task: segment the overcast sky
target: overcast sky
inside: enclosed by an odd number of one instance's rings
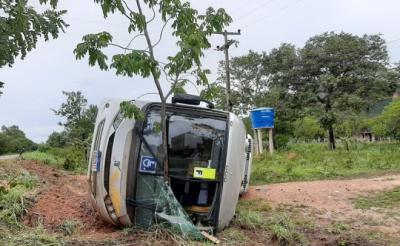
[[[55,130],[61,130],[57,124],[61,119],[53,114],[50,108],[57,108],[66,98],[62,96],[61,91],[81,90],[90,103],[97,104],[106,97],[128,98],[133,99],[145,93],[157,92],[151,80],[144,80],[138,77],[132,78],[118,77],[111,71],[101,71],[97,68],[89,67],[86,60],[76,61],[72,51],[84,34],[107,30],[114,35],[116,43],[127,44],[132,36],[127,34],[125,20],[118,16],[113,16],[105,21],[102,15],[101,8],[90,0],[59,0],[59,8],[69,10],[65,20],[71,25],[57,40],[38,43],[36,50],[30,52],[24,60],[17,60],[12,68],[4,67],[0,69],[0,81],[6,82],[0,101],[0,125],[17,125],[32,139],[37,142],[45,141],[50,133]],[[392,62],[398,62],[400,58],[400,1],[395,0],[202,0],[192,0],[192,5],[201,11],[208,7],[223,8],[232,16],[233,22],[228,29],[234,31],[241,29],[243,35],[234,37],[240,42],[238,47],[230,48],[230,56],[243,55],[251,49],[257,51],[268,51],[285,42],[301,47],[309,37],[328,31],[347,32],[359,35],[380,33],[388,42],[388,49]],[[203,61],[204,67],[212,70],[211,81],[216,78],[217,62],[222,59],[224,54],[213,49],[206,52]],[[157,50],[159,57],[165,57],[174,47],[172,38],[167,34]],[[210,39],[214,48],[223,42],[222,36],[216,35]],[[160,24],[152,26],[154,39],[156,39]],[[192,93],[196,93],[194,86],[188,86],[187,90]],[[157,96],[152,95],[141,99],[156,100]],[[112,54],[118,50],[109,49],[107,54]],[[135,45],[139,46],[144,44],[139,40]],[[36,1],[29,1],[32,5],[37,6]]]

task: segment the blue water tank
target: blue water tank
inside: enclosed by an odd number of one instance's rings
[[[263,107],[265,108],[257,108],[250,111],[250,116],[252,124],[252,128],[254,129],[269,128],[274,128],[274,118],[275,114],[273,108],[269,108]]]

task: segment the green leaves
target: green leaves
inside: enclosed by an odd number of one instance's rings
[[[100,4],[105,18],[111,13],[115,13],[116,10],[120,11],[123,14],[125,14],[125,9],[123,4],[121,0],[95,0],[96,3]]]
[[[133,51],[128,54],[120,54],[113,56],[112,61],[111,67],[116,69],[116,75],[122,75],[131,77],[134,75],[139,75],[145,78],[151,76],[153,69],[159,75],[160,73],[157,67],[158,64],[150,58],[150,57],[146,52],[142,51]]]
[[[90,34],[83,37],[83,42],[78,44],[74,52],[77,59],[82,59],[87,55],[89,58],[89,66],[99,66],[103,71],[111,68],[115,69],[116,74],[130,77],[137,75],[145,78],[152,76],[158,89],[160,89],[159,82],[162,69],[168,77],[175,78],[182,82],[181,75],[189,74],[196,78],[195,82],[199,85],[208,85],[207,75],[211,72],[201,67],[201,59],[204,50],[211,47],[208,38],[213,32],[221,31],[232,20],[223,9],[214,10],[213,8],[208,8],[204,14],[199,14],[197,10],[192,8],[189,1],[171,0],[143,0],[127,2],[120,0],[95,0],[96,3],[100,4],[105,18],[111,13],[118,12],[128,19],[127,32],[140,36],[146,36],[147,49],[142,50],[136,49],[132,49],[130,45],[135,46],[131,41],[128,47],[121,45],[111,43],[113,37],[108,33],[104,32],[96,34]],[[167,63],[162,63],[157,59],[166,60],[158,57],[155,53],[155,47],[162,40],[164,28],[169,24],[172,29],[172,35],[177,38],[176,46],[178,47],[178,51],[167,57]],[[149,31],[148,25],[152,20],[157,19],[157,13],[165,24],[162,29],[160,35],[148,35]],[[122,51],[113,55],[111,65],[107,63],[108,57],[102,50],[110,45],[123,49]],[[180,92],[184,92],[184,86],[187,82],[174,85],[174,93]],[[147,17],[144,13],[148,13],[149,10],[154,12],[154,16]],[[150,39],[153,36],[159,36],[159,40],[155,41]],[[169,95],[172,93],[165,93],[159,91],[160,95]],[[161,99],[166,102],[166,97]]]
[[[389,136],[394,137],[398,139],[400,139],[400,100],[396,99],[398,100],[395,100],[385,108],[382,114],[376,117],[371,121],[371,125],[373,132],[379,136]]]
[[[58,1],[59,0],[39,0],[39,3],[42,4],[48,4],[46,3],[50,2],[50,6],[54,9],[57,7]]]
[[[142,111],[134,104],[130,101],[123,101],[122,103],[121,101],[120,108],[122,113],[125,118],[129,118],[131,119],[133,118],[139,121],[143,121],[144,119],[144,115]]]
[[[216,11],[211,7],[210,6],[207,10],[205,15],[200,15],[199,18],[200,19],[205,21],[201,24],[201,28],[209,35],[215,32],[222,32],[223,28],[223,26],[227,26],[228,24],[232,22],[232,18],[225,12],[225,9],[221,8]]]
[[[74,52],[76,59],[83,59],[84,56],[88,54],[89,58],[89,65],[94,67],[97,63],[101,70],[107,70],[108,66],[106,62],[108,58],[100,49],[107,47],[112,40],[112,36],[106,32],[102,32],[97,34],[88,34],[83,37],[83,42],[77,45]]]
[[[5,1],[8,3],[0,3],[0,12],[2,12],[0,20],[0,67],[7,65],[12,66],[16,57],[21,56],[21,59],[24,59],[28,52],[35,48],[39,37],[43,36],[46,42],[50,37],[57,38],[60,31],[64,32],[64,29],[69,26],[62,19],[67,11],[64,10],[58,11],[54,9],[57,5],[57,0],[40,0],[41,5],[50,2],[52,9],[41,13],[36,12],[33,8],[27,5],[27,0],[21,1]]]
[[[65,102],[63,102],[58,110],[52,110],[55,114],[64,118],[66,120],[62,123],[60,125],[64,126],[66,144],[70,144],[76,147],[83,149],[87,148],[90,144],[90,140],[92,134],[97,113],[97,106],[91,105],[87,106],[87,100],[80,91],[73,92],[75,91],[67,92],[63,91],[63,95],[67,97]]]
[[[129,33],[136,31],[143,32],[146,25],[146,19],[144,15],[134,12],[130,12],[131,20],[128,30]]]

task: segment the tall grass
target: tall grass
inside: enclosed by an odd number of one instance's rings
[[[58,167],[61,167],[65,159],[61,157],[58,157],[50,153],[38,151],[35,151],[31,152],[27,152],[22,155],[23,159],[29,160],[33,160],[38,161],[44,164],[51,165]]]
[[[310,144],[295,144],[289,145],[287,150],[283,151],[279,151],[272,156],[268,154],[254,158],[251,182],[253,184],[273,183],[293,181],[308,180],[331,179],[343,177],[353,177],[363,175],[376,175],[391,172],[400,172],[400,143],[397,142],[393,143],[352,143],[348,152],[344,146],[340,145],[336,151],[329,150],[325,144],[314,143]]]
[[[25,197],[25,193],[35,187],[37,183],[37,177],[30,174],[26,170],[22,170],[16,175],[8,179],[10,180],[3,181],[4,184],[0,190],[0,221],[5,224],[9,227],[20,227],[19,219],[25,214],[27,202]]]
[[[67,170],[71,171],[84,172],[86,168],[86,160],[83,151],[77,149],[75,148],[69,147],[67,148],[49,148],[43,151],[36,151],[24,153],[22,157],[27,160],[34,160],[40,162],[44,164],[50,165]]]

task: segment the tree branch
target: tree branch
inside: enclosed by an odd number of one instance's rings
[[[156,14],[154,8],[154,6],[151,7],[153,14],[152,18],[148,21],[145,23],[147,24],[151,23],[155,18]]]
[[[168,23],[171,18],[171,17],[168,19],[167,19],[162,28],[160,34],[158,41],[152,46],[153,48],[157,46],[161,41],[163,34],[164,30]]]
[[[122,1],[127,9],[131,12],[135,12],[131,9],[130,8],[126,1],[124,0],[122,0]]]
[[[114,43],[109,43],[108,45],[120,48],[126,51],[127,50],[132,51],[136,51],[140,52],[149,53],[149,51],[145,50],[132,49],[127,47],[122,46]]]
[[[168,98],[172,93],[175,89],[179,81],[179,76],[180,75],[176,74],[173,84],[169,92],[167,93],[166,98],[167,100]]]

